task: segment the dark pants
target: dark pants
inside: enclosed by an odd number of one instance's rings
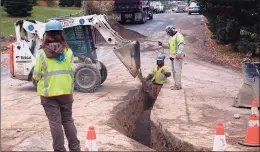
[[[149,82],[148,85],[148,87],[151,91],[151,95],[154,100],[156,100],[158,95],[159,94],[161,89],[163,85],[161,84],[157,84],[153,82]]]
[[[69,144],[68,145],[70,151],[80,151],[80,142],[77,137],[77,131],[73,121],[72,114],[72,110],[73,96],[71,95],[61,95],[63,96],[51,97],[42,97],[41,95],[41,103],[44,108],[47,117],[48,117],[50,128],[51,133],[53,141],[53,148],[55,152],[62,151],[66,151],[64,144],[64,135],[62,127],[63,126],[65,133],[66,136]]]
[[[149,109],[151,109],[156,100],[159,93],[163,85],[159,84],[155,84],[155,83],[149,81],[149,82],[146,83],[148,88],[147,89],[149,90],[146,90],[145,99],[145,105],[144,107],[146,111],[147,107]]]

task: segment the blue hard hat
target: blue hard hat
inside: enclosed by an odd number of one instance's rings
[[[157,58],[157,60],[164,60],[165,58],[165,56],[161,55],[160,54]]]
[[[49,21],[48,21],[45,27],[45,31],[51,31],[56,30],[60,31],[64,29],[63,28],[60,22],[56,20],[51,20]]]
[[[174,31],[175,29],[173,26],[169,25],[165,28],[166,33],[168,33],[170,31]]]

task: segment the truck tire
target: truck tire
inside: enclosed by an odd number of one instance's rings
[[[139,22],[142,24],[146,23],[147,17],[143,12],[142,15],[142,20]]]
[[[150,20],[153,20],[153,14],[150,16]]]
[[[74,81],[74,85],[75,89],[79,91],[80,92],[88,93],[96,91],[100,86],[101,82],[101,75],[97,68],[93,66],[90,64],[78,64],[75,71]]]
[[[101,85],[107,78],[107,69],[105,65],[101,62],[99,60],[100,65],[101,63],[101,68],[100,72],[101,76]]]

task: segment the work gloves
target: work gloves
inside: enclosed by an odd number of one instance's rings
[[[171,54],[170,53],[170,58],[169,58],[172,62],[174,60],[175,56]]]
[[[171,72],[167,72],[163,70],[162,71],[161,73],[165,76],[167,77],[171,76]]]

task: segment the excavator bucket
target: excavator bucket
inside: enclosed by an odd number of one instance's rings
[[[248,62],[243,62],[242,68],[243,74],[243,80],[244,82],[242,86],[239,91],[238,96],[238,100],[236,101],[235,102],[233,106],[236,107],[241,107],[250,108],[253,100],[256,99],[258,103],[259,107],[260,91],[260,62],[252,62],[246,61]]]
[[[134,41],[114,50],[114,52],[116,55],[128,70],[130,73],[134,78],[139,74],[140,64],[140,43],[138,41]]]

